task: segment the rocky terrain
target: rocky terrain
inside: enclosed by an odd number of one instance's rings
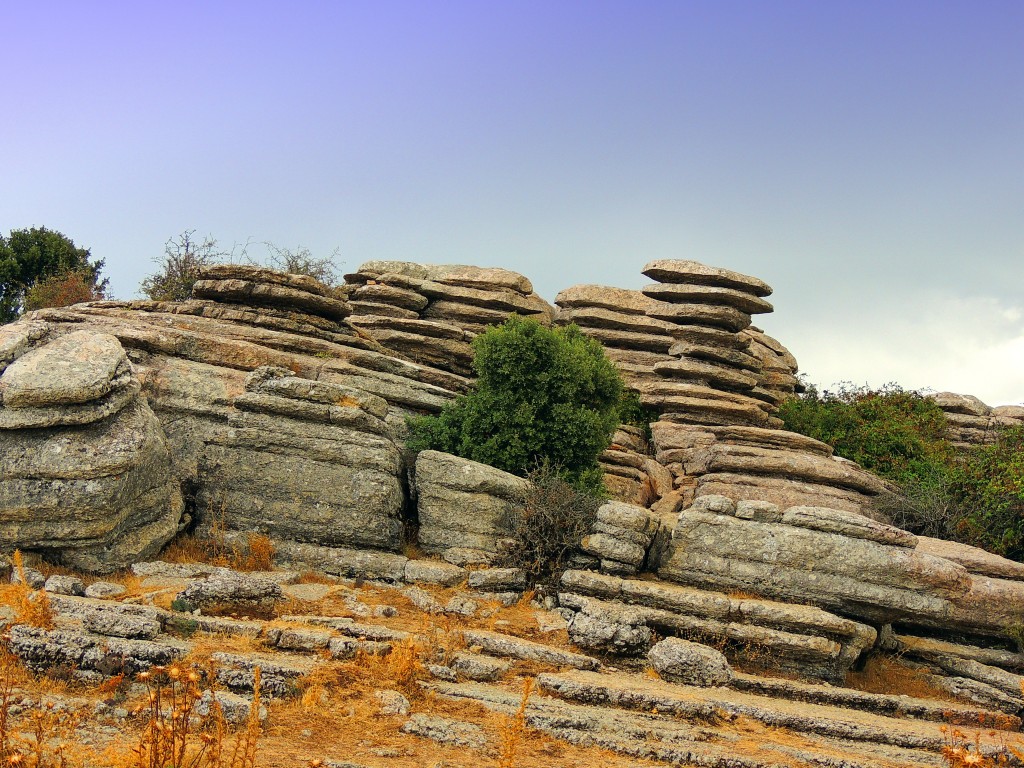
[[[647,764],[889,766],[943,765],[960,738],[948,726],[988,728],[982,749],[994,753],[1018,738],[1024,659],[1015,640],[1024,624],[1024,566],[968,546],[916,536],[890,525],[873,506],[887,484],[817,441],[781,429],[776,406],[799,387],[796,362],[782,344],[751,325],[751,315],[770,312],[770,286],[755,278],[689,261],[654,261],[643,272],[655,282],[640,291],[585,285],[566,289],[550,305],[516,272],[464,266],[369,261],[335,290],[307,278],[239,264],[210,267],[187,302],[105,301],[35,312],[0,330],[0,539],[3,551],[23,550],[34,568],[11,575],[46,590],[55,618],[36,627],[17,610],[25,588],[14,585],[7,616],[10,650],[29,670],[97,682],[170,664],[209,661],[226,710],[246,712],[258,666],[269,703],[266,725],[275,755],[332,765],[643,765]],[[623,424],[601,459],[610,495],[557,585],[528,591],[524,572],[505,566],[510,512],[522,503],[526,480],[436,450],[414,454],[405,447],[406,416],[434,412],[472,385],[472,338],[514,313],[554,325],[572,323],[600,342],[653,417],[650,430]],[[972,398],[943,392],[934,399],[949,415],[951,440],[969,445],[993,440],[995,427],[1024,420],[1024,408],[991,409]],[[133,720],[115,707],[92,718],[97,743]],[[305,719],[340,736],[287,741],[285,724]],[[213,542],[206,554],[232,552],[224,568],[204,563],[198,542]],[[345,699],[346,679],[354,710],[347,725],[329,720]],[[273,555],[256,574],[237,570],[259,550]],[[501,762],[511,743],[519,763]],[[168,545],[178,562],[158,559]]]

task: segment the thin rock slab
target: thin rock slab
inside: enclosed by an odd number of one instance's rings
[[[648,262],[641,272],[646,276],[661,283],[666,283],[713,286],[733,289],[761,297],[766,297],[772,293],[771,287],[760,279],[727,269],[709,266],[693,260],[681,260],[662,259]]]
[[[772,304],[746,291],[729,288],[693,284],[657,283],[641,289],[644,294],[656,300],[674,303],[688,303],[686,302],[713,304],[733,307],[748,314],[770,313],[774,310]]]
[[[87,331],[76,331],[62,336],[23,355],[8,366],[0,377],[0,398],[5,408],[18,408],[82,404],[101,398],[115,388],[119,378],[130,374],[130,367],[124,350],[115,336]]]

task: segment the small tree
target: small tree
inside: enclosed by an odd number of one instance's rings
[[[300,246],[294,249],[280,247],[270,242],[264,242],[269,254],[269,267],[291,274],[305,275],[313,278],[327,286],[335,286],[338,281],[335,260],[338,253],[338,248],[329,256],[324,258],[315,258],[308,248]]]
[[[596,459],[607,448],[619,420],[618,406],[623,385],[615,367],[605,356],[599,343],[585,336],[575,325],[550,330],[534,320],[512,316],[506,323],[489,329],[474,340],[474,368],[478,376],[475,388],[444,408],[440,415],[411,420],[410,448],[442,450],[523,476],[547,463],[555,472],[578,487],[603,494],[602,473]]]
[[[229,256],[227,252],[218,250],[217,241],[208,235],[201,243],[194,239],[195,230],[187,230],[178,235],[177,239],[169,238],[165,244],[164,256],[152,259],[159,267],[159,271],[143,280],[140,286],[141,292],[149,298],[158,301],[184,301],[190,298],[193,286],[198,279],[203,268]]]
[[[24,312],[26,294],[39,282],[71,273],[79,273],[97,295],[103,295],[109,281],[99,278],[104,264],[103,260],[90,261],[90,249],[77,247],[71,239],[59,232],[42,227],[34,227],[29,229],[12,230],[6,238],[0,236],[0,323],[12,322]]]
[[[26,312],[44,308],[65,307],[84,302],[100,300],[105,297],[104,287],[96,285],[92,274],[84,270],[67,272],[40,280],[26,292],[24,302]]]

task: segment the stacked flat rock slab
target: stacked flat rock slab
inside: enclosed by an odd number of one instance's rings
[[[778,600],[814,605],[862,620],[882,623],[947,624],[964,604],[975,580],[961,564],[917,550],[918,540],[914,535],[855,513],[819,507],[792,507],[784,510],[771,504],[736,502],[724,496],[702,496],[681,513],[659,570],[660,577],[685,584],[725,590],[742,590]]]
[[[888,487],[881,479],[850,461],[834,456],[830,446],[808,437],[783,430],[741,426],[697,426],[662,420],[651,425],[655,459],[673,473],[677,488],[690,490],[693,496],[723,495],[736,501],[756,499],[785,507],[806,505],[829,507],[876,517],[872,501]]]
[[[596,518],[590,534],[581,539],[580,549],[585,553],[599,559],[598,567],[602,572],[621,575],[636,575],[647,558],[647,554],[658,533],[660,525],[658,518],[645,508],[617,501],[605,502],[597,511]]]
[[[353,315],[350,324],[387,348],[398,352],[417,362],[467,376],[472,373],[473,352],[470,343],[473,337],[490,326],[502,323],[513,313],[534,318],[548,326],[554,310],[535,293],[529,279],[509,270],[461,265],[428,265],[396,261],[372,261],[362,264],[358,271],[346,276]]]
[[[107,572],[126,567],[135,560],[153,555],[177,532],[183,509],[182,497],[171,471],[171,457],[163,430],[140,392],[140,384],[122,347],[114,336],[82,330],[46,340],[44,326],[28,323],[0,327],[0,348],[8,351],[0,377],[0,538],[5,548],[44,551],[70,565],[90,571]]]
[[[288,369],[262,367],[250,373],[245,382],[245,391],[234,399],[226,428],[209,435],[198,471],[204,479],[197,496],[197,508],[203,528],[222,522],[229,530],[260,532],[275,538],[329,547],[357,546],[394,551],[401,545],[403,528],[400,515],[404,502],[401,455],[386,421],[389,404],[380,397],[350,386],[295,377]]]
[[[966,449],[976,446],[993,444],[997,441],[1000,430],[1024,424],[1024,406],[1001,406],[992,408],[974,396],[947,392],[943,392],[928,396],[945,412],[947,422],[947,437],[957,448]]]
[[[604,474],[604,484],[611,498],[643,507],[649,507],[673,491],[673,474],[650,455],[648,442],[640,428],[629,425],[620,425],[614,434],[610,446],[598,459]]]
[[[629,385],[640,393],[641,403],[658,411],[666,419],[688,424],[782,426],[773,413],[778,403],[797,388],[795,358],[778,342],[750,325],[751,313],[772,312],[772,306],[763,298],[772,292],[769,286],[756,278],[690,261],[654,261],[644,267],[644,274],[658,281],[639,292],[593,285],[576,286],[558,294],[559,324],[574,323],[605,346],[607,355],[617,364]]]
[[[656,636],[694,639],[714,645],[725,643],[729,656],[742,658],[768,668],[839,682],[863,653],[873,647],[877,634],[873,627],[817,608],[749,597],[732,597],[723,592],[646,579],[630,579],[577,570],[562,574],[559,602],[574,612],[569,629],[572,640],[592,651],[614,650],[616,640],[626,637],[645,637],[628,650],[638,655],[646,652]]]
[[[446,560],[457,565],[467,565],[495,562],[502,551],[502,541],[508,538],[510,531],[510,517],[521,504],[531,485],[527,480],[489,466],[438,451],[422,451],[417,455],[415,471],[420,546],[428,553],[441,555]]]

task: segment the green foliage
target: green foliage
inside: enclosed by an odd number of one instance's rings
[[[893,483],[899,492],[882,494],[876,506],[897,525],[918,534],[964,542],[1016,560],[1024,560],[1024,426],[1002,431],[996,444],[956,452],[945,438],[946,421],[943,413],[933,401],[890,384],[879,390],[842,386],[836,391],[819,393],[812,387],[802,396],[786,402],[779,410],[787,429],[819,439],[831,445],[838,455],[855,461]]]
[[[658,420],[659,416],[657,409],[642,404],[638,391],[624,388],[618,405],[619,423],[634,426],[642,430],[645,440],[651,441],[651,423]]]
[[[34,227],[29,229],[12,230],[7,238],[0,236],[0,324],[14,321],[25,311],[26,294],[40,282],[77,272],[97,296],[102,296],[109,281],[100,278],[104,260],[90,261],[90,249],[77,247],[71,239],[59,232],[42,227]]]
[[[953,491],[965,510],[961,525],[963,536],[971,543],[1015,560],[1024,560],[1024,425],[1002,431],[996,444],[973,449],[959,466],[953,485]]]
[[[464,457],[523,476],[546,462],[567,481],[595,492],[603,492],[602,474],[596,458],[607,448],[619,419],[618,406],[622,390],[621,378],[597,342],[583,335],[576,326],[549,329],[532,320],[513,315],[505,324],[491,328],[474,340],[474,368],[478,377],[474,390],[445,407],[439,415],[411,420],[410,447],[416,450],[435,449]]]
[[[185,230],[175,239],[170,237],[164,245],[164,256],[153,258],[159,269],[156,274],[146,277],[140,285],[140,291],[149,298],[156,301],[185,301],[191,297],[192,287],[199,278],[200,271],[205,267],[227,258],[229,254],[218,249],[216,240],[208,235],[201,243],[194,239],[195,230]]]
[[[835,391],[818,392],[812,385],[804,394],[784,402],[779,413],[787,429],[815,438],[832,446],[838,455],[854,461],[884,478],[899,483],[907,482],[936,467],[947,465],[953,456],[945,438],[946,420],[943,412],[934,402],[917,392],[904,390],[892,383],[878,390],[842,385]]]
[[[579,490],[561,477],[548,465],[544,465],[528,475],[532,485],[521,507],[516,509],[509,520],[509,546],[503,553],[501,565],[524,569],[531,586],[540,583],[557,585],[569,557],[578,551],[581,539],[591,532],[602,500],[593,494]]]

